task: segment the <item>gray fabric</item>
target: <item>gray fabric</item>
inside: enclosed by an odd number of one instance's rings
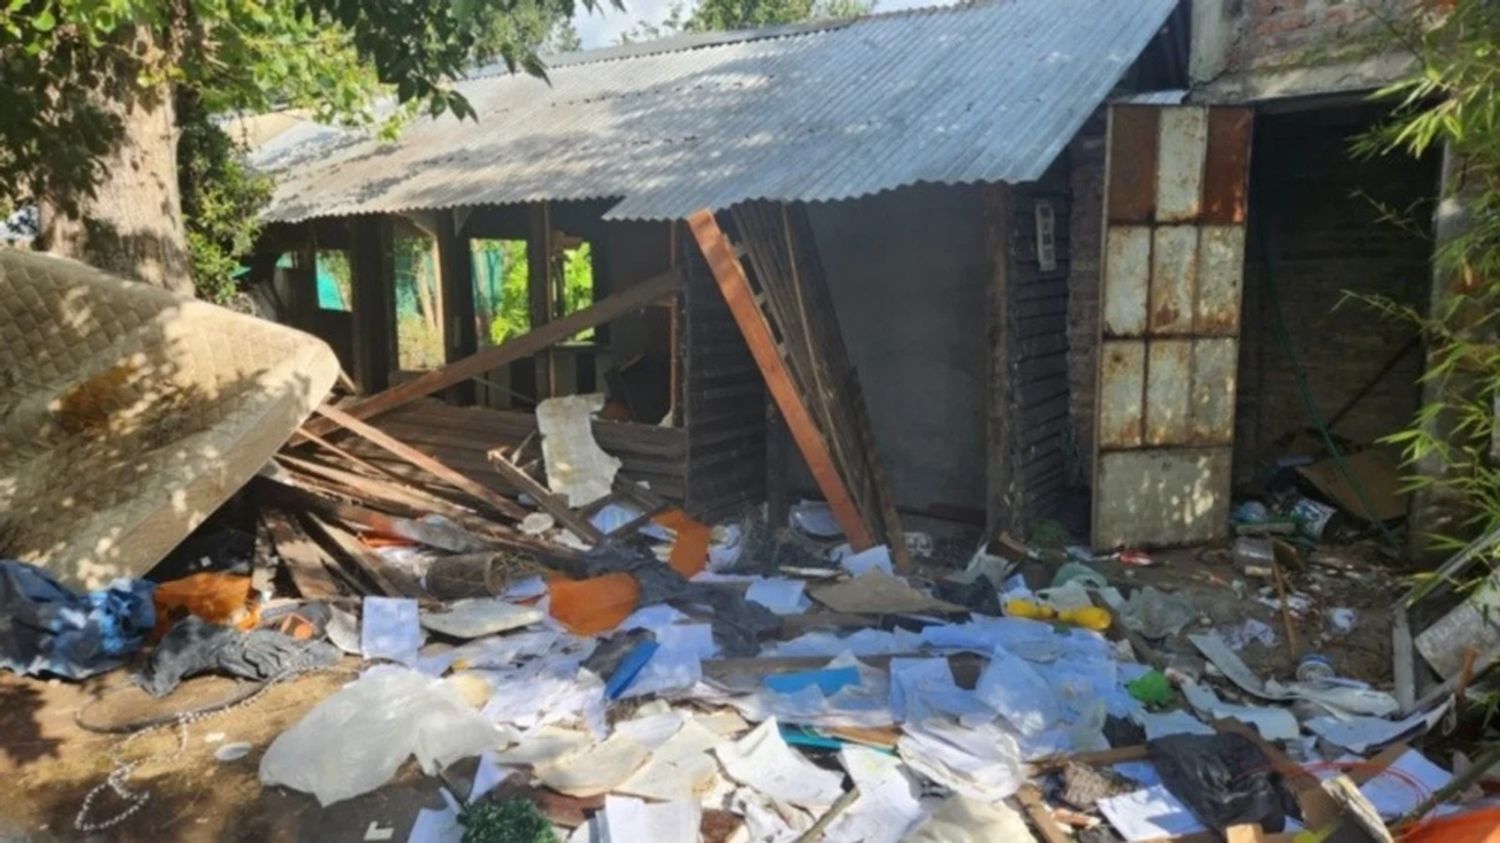
[[[256,630],[246,633],[227,627],[211,624],[196,617],[189,617],[178,622],[165,635],[140,673],[132,677],[135,683],[153,696],[161,697],[173,691],[184,678],[207,672],[222,672],[236,677],[255,680],[267,680],[281,675],[335,664],[340,657],[337,649],[323,641],[299,641],[281,633],[268,630]]]

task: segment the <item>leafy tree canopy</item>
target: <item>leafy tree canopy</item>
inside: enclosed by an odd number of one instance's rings
[[[702,0],[690,10],[682,3],[673,4],[662,23],[638,22],[635,27],[620,36],[621,43],[634,43],[665,37],[683,32],[706,32],[744,29],[817,20],[848,18],[868,14],[875,9],[876,0]]]

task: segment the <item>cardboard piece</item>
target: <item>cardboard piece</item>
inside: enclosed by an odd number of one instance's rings
[[[1409,497],[1400,492],[1401,482],[1397,464],[1384,450],[1372,448],[1360,452],[1343,456],[1344,465],[1363,489],[1373,511],[1367,513],[1359,495],[1332,458],[1297,468],[1299,474],[1345,512],[1368,522],[1392,520],[1406,515]]]

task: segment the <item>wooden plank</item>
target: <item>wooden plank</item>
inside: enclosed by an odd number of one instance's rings
[[[445,363],[453,363],[475,353],[479,350],[473,275],[473,256],[470,238],[459,232],[455,220],[456,211],[444,209],[436,212],[435,244],[437,249],[441,294]],[[450,398],[464,404],[474,403],[475,391],[472,382],[466,381],[453,387],[448,394]]]
[[[385,216],[365,215],[353,220],[353,247],[351,258],[354,336],[354,374],[360,388],[368,394],[386,389],[396,356],[395,297],[393,263],[390,252],[392,234],[389,220]]]
[[[267,492],[272,497],[292,503],[304,510],[314,512],[360,528],[364,531],[423,544],[436,549],[457,553],[475,552],[494,548],[493,544],[460,528],[441,523],[429,523],[410,518],[392,515],[355,504],[326,498],[307,490],[282,482],[280,478],[260,477],[255,482],[268,486]]]
[[[777,344],[764,315],[755,303],[750,283],[711,210],[700,210],[689,217],[689,226],[762,373],[768,388],[785,418],[789,430],[803,455],[818,486],[850,544],[857,551],[874,546],[875,542],[834,462],[828,443],[816,424],[777,348]]]
[[[339,409],[329,406],[316,407],[316,412],[351,432],[487,504],[504,514],[517,520],[523,519],[529,513],[522,507],[456,470]]]
[[[388,564],[377,554],[359,542],[355,536],[328,520],[309,514],[306,519],[309,528],[335,547],[352,565],[366,576],[385,596],[423,597],[425,592],[413,577]]]
[[[530,203],[526,208],[528,226],[526,243],[528,306],[531,329],[537,329],[551,321],[555,313],[555,298],[551,279],[552,258],[550,208],[546,201]],[[535,398],[540,401],[558,394],[556,359],[549,347],[539,352],[534,359],[536,378]]]
[[[492,451],[489,455],[491,466],[511,483],[535,500],[541,508],[553,516],[558,522],[578,537],[593,544],[601,543],[606,537],[586,519],[574,512],[565,501],[553,493],[530,475],[510,462],[502,455]]]
[[[1040,834],[1045,843],[1070,843],[1071,837],[1053,817],[1050,810],[1043,800],[1040,791],[1036,785],[1029,783],[1021,786],[1017,793],[1016,797],[1033,826]]]
[[[543,350],[576,334],[648,305],[679,290],[681,286],[681,273],[675,268],[614,294],[591,306],[559,318],[515,338],[429,372],[411,380],[341,408],[344,413],[355,419],[366,419],[402,406]],[[329,419],[310,421],[307,428],[318,434],[324,434],[339,427]]]
[[[319,600],[337,597],[341,593],[328,567],[334,564],[325,551],[308,537],[289,515],[279,510],[265,508],[260,515],[278,554],[282,559],[293,582],[304,599]]]

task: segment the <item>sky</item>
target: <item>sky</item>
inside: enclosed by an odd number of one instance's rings
[[[619,11],[607,2],[600,2],[601,11],[589,13],[580,8],[574,19],[575,24],[580,34],[584,48],[612,46],[616,43],[621,33],[631,29],[640,21],[658,23],[666,17],[673,3],[683,0],[624,0],[625,11]],[[941,0],[877,0],[875,12],[894,11],[922,6],[947,5]]]

